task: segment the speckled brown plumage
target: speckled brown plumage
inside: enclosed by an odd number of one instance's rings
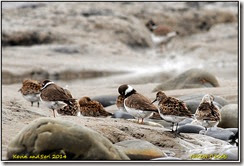
[[[33,80],[27,79],[29,80],[25,80],[22,82],[22,86],[19,90],[23,96],[27,101],[31,102],[31,106],[33,106],[33,103],[36,102],[37,102],[37,106],[39,107],[40,95],[41,87],[41,83],[39,81]]]
[[[117,98],[116,103],[117,108],[121,111],[127,112],[126,111],[126,110],[124,106],[124,100],[125,98],[121,95],[120,94]]]
[[[154,113],[148,118],[150,119],[159,120],[163,120],[163,119],[160,115],[160,114],[156,112],[152,112]]]
[[[39,81],[33,80],[25,80],[22,82],[22,86],[19,90],[23,95],[34,94],[39,94],[41,89],[41,83]]]
[[[166,115],[183,116],[188,117],[192,117],[191,113],[188,109],[186,105],[183,101],[180,101],[180,100],[173,97],[168,97],[164,92],[160,91],[157,94],[157,98],[159,102],[158,107],[161,114]]]
[[[79,111],[79,105],[77,101],[73,102],[72,104],[68,105],[65,106],[57,110],[58,114],[65,115],[73,116],[77,116],[77,114]]]
[[[220,121],[221,117],[221,115],[218,107],[213,104],[213,102],[214,98],[210,95],[205,95],[202,100],[202,101],[196,111],[195,116],[197,120],[203,120],[216,121]]]
[[[81,115],[85,116],[89,116],[96,117],[102,116],[104,117],[112,115],[112,114],[108,112],[103,108],[102,104],[97,101],[94,101],[92,100],[88,97],[84,97],[80,99],[79,102],[80,109]]]

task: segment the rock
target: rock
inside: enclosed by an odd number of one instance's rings
[[[129,140],[116,143],[115,145],[117,145],[117,148],[124,152],[131,160],[149,160],[155,158],[161,157],[165,157],[166,155],[158,148],[152,144],[148,142],[143,140],[138,140],[139,139],[135,140]]]
[[[116,118],[129,119],[135,119],[133,116],[128,113],[121,111],[116,111],[112,116],[112,118]]]
[[[225,154],[227,156],[227,160],[238,160],[239,156],[238,158],[238,147],[235,147],[233,148],[228,149],[222,153]]]
[[[218,87],[219,85],[219,84],[215,76],[208,72],[207,71],[195,68],[188,70],[173,78],[168,80],[161,84],[157,86],[153,89],[153,92],[156,92],[161,90],[166,91],[164,90],[180,89],[195,88],[214,87]]]
[[[156,160],[161,161],[168,160],[172,161],[170,160],[182,160],[182,159],[175,157],[163,157],[159,158],[155,158],[151,160]]]
[[[221,112],[221,120],[219,124],[218,123],[218,127],[227,128],[238,128],[238,105],[236,104],[230,104],[225,106],[220,110]]]
[[[194,120],[191,118],[187,118],[183,120],[178,123],[179,126],[182,126],[190,123]]]
[[[232,132],[236,135],[238,135],[238,128],[227,128],[224,130],[228,130]]]
[[[58,130],[59,133],[54,134],[63,135],[64,132],[70,132],[73,136],[76,131],[80,131],[79,127],[81,129],[83,125],[86,130],[90,131],[90,129],[94,130],[99,133],[99,134],[94,135],[100,139],[94,143],[95,144],[101,144],[105,140],[100,138],[100,134],[104,137],[105,137],[115,144],[115,143],[128,140],[139,139],[147,141],[154,145],[160,149],[169,149],[175,155],[170,155],[184,160],[189,159],[189,155],[186,155],[186,151],[200,153],[208,153],[209,149],[213,148],[214,149],[218,147],[220,149],[214,152],[218,152],[226,145],[230,144],[224,141],[207,136],[198,134],[192,134],[182,133],[180,137],[177,136],[161,126],[155,126],[144,124],[138,124],[129,120],[109,118],[80,117],[75,116],[61,116],[56,118],[56,120],[51,119],[50,121],[62,121],[62,130],[57,123],[55,130],[48,130],[50,131],[54,131]],[[26,148],[20,145],[24,143],[26,147],[33,146],[34,140],[31,140],[33,136],[45,129],[49,127],[52,123],[47,124],[40,127],[36,129],[38,125],[35,120],[35,122],[33,122],[24,129],[15,137],[15,133],[11,133],[11,136],[6,136],[6,132],[4,135],[5,139],[8,138],[15,138],[9,145],[8,153],[11,157],[11,153],[21,152]],[[65,137],[65,148],[68,149],[73,145],[74,141],[68,142]],[[71,126],[67,124],[63,120],[72,122],[72,127],[68,127]],[[57,146],[55,145],[57,144],[51,145],[46,141],[45,144],[49,147]],[[16,113],[16,117],[21,116],[23,111]],[[18,126],[17,129],[13,128],[16,133],[22,128]],[[57,139],[54,141],[63,146],[59,143],[64,140]],[[15,149],[12,148],[18,143],[18,147]],[[45,134],[41,137],[38,137],[38,141],[41,143],[39,139],[46,135]],[[76,152],[78,151],[75,147],[72,151]],[[21,137],[24,138],[22,141],[17,139]],[[6,125],[4,124],[5,128],[4,133],[7,130]],[[47,140],[52,140],[52,137],[49,137]],[[40,152],[40,144],[38,143],[38,147]],[[37,125],[35,129],[34,128],[33,124]],[[24,134],[29,130],[28,135]],[[92,138],[89,142],[94,142]],[[26,119],[26,116],[23,116],[23,119]],[[32,149],[28,149],[29,151],[33,151]],[[29,118],[28,124],[31,120]],[[86,127],[91,128],[89,129],[85,128]],[[69,137],[70,140],[73,137]],[[113,153],[113,147],[111,149]],[[100,155],[106,155],[101,153]],[[94,145],[94,149],[96,146]]]
[[[117,97],[115,94],[114,96],[110,95],[106,95],[102,96],[97,96],[90,99],[95,100],[99,102],[104,106],[102,107],[105,107],[116,104],[116,101]]]
[[[57,36],[57,35],[52,34],[51,32],[45,31],[35,30],[37,31],[14,31],[9,33],[7,32],[3,32],[3,37],[2,42],[3,46],[10,46],[23,45],[30,46],[28,45],[42,44],[46,44],[54,42],[55,40],[59,40]]]
[[[93,19],[94,23],[94,30],[99,31],[109,31],[110,35],[113,39],[110,40],[113,40],[119,41],[124,44],[125,44],[131,48],[145,48],[150,47],[153,45],[151,40],[149,31],[146,28],[143,23],[135,17],[133,16],[129,17],[125,15],[121,14],[120,16],[109,17],[102,17],[96,16],[93,18],[99,17],[99,19]]]
[[[92,160],[128,160],[129,158],[122,152],[115,148],[113,144],[106,138],[102,136],[96,132],[88,128],[65,121],[51,118],[41,118],[34,121],[23,129],[18,134],[10,143],[8,147],[7,155],[8,159],[13,159],[13,155],[24,155],[31,156],[29,155],[48,154],[60,154],[61,152],[67,156],[67,159]]]
[[[232,131],[220,128],[219,128],[211,127],[213,128],[208,128],[206,131],[205,129],[199,132],[199,134],[201,134],[213,137],[217,139],[220,139],[226,141],[230,141],[234,139],[235,138],[235,134]]]
[[[180,133],[197,133],[198,134],[201,130],[205,130],[206,129],[202,126],[198,125],[187,124],[179,127],[178,128],[177,132]]]

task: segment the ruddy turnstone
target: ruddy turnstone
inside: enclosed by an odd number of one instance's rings
[[[182,101],[173,97],[168,97],[164,92],[160,91],[156,93],[156,98],[153,102],[153,103],[157,101],[158,103],[158,111],[160,115],[164,120],[172,123],[172,130],[173,132],[175,122],[176,124],[176,130],[174,131],[177,131],[178,123],[186,118],[188,118],[192,117],[192,115],[188,109],[185,103]]]
[[[41,94],[40,96],[42,101],[48,108],[52,109],[54,117],[55,117],[55,110],[61,108],[66,105],[72,105],[74,101],[76,100],[72,98],[72,96],[68,90],[64,89],[61,87],[57,85],[53,82],[49,80],[44,80],[42,83]]]
[[[172,28],[168,26],[164,25],[156,25],[156,24],[153,20],[149,20],[146,24],[146,26],[152,33],[152,39],[155,44],[164,44],[168,42],[174,37],[179,33],[177,32],[172,30]]]
[[[79,100],[80,112],[83,116],[91,116],[95,117],[102,116],[106,116],[104,117],[108,116],[112,115],[112,114],[108,112],[103,108],[102,104],[97,101],[93,100],[92,100],[88,97],[83,97]]]
[[[204,127],[206,128],[215,127],[217,126],[221,118],[221,115],[219,109],[216,105],[213,104],[214,98],[212,95],[207,94],[205,95],[204,95],[200,104],[195,113],[195,117],[200,124]]]
[[[126,112],[127,112],[124,106],[124,100],[125,98],[121,95],[120,94],[117,98],[116,103],[116,105],[119,111]]]
[[[25,99],[30,102],[31,102],[31,106],[33,106],[33,103],[36,102],[37,102],[37,106],[39,107],[40,95],[41,85],[39,81],[33,80],[31,80],[27,79],[29,80],[25,80],[22,82],[22,86],[20,90],[19,88],[19,90],[22,94]]]
[[[125,98],[124,102],[124,106],[127,112],[131,114],[133,116],[138,118],[138,124],[140,118],[142,119],[141,123],[143,123],[143,119],[150,116],[153,112],[157,112],[157,109],[152,103],[149,99],[142,95],[138,93],[137,93],[135,89],[129,85],[123,84],[125,85],[121,85],[118,89],[119,94],[123,96]]]

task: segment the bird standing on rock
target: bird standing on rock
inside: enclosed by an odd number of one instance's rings
[[[136,90],[132,87],[130,85],[124,84],[125,85],[121,85],[118,89],[119,94],[123,96],[125,98],[124,101],[124,106],[127,112],[133,116],[138,118],[138,124],[140,118],[142,119],[141,123],[143,123],[143,119],[150,116],[153,112],[157,112],[157,108],[151,103],[150,99],[149,99],[142,95],[136,92]]]
[[[192,116],[191,112],[188,109],[185,103],[182,101],[173,97],[168,97],[164,92],[160,91],[156,93],[156,98],[153,102],[153,103],[157,101],[158,103],[158,111],[160,115],[164,120],[172,123],[172,133],[174,130],[174,126],[176,122],[176,130],[174,131],[177,131],[178,123],[183,120],[187,118],[191,118]]]
[[[215,127],[217,126],[221,118],[221,116],[219,108],[213,104],[214,98],[212,95],[206,94],[207,95],[203,96],[202,100],[195,113],[195,117],[200,124],[204,127],[206,128]]]

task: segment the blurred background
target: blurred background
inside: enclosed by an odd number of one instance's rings
[[[118,84],[125,83],[141,84],[161,82],[187,70],[193,68],[203,69],[211,73],[221,80],[237,80],[238,66],[238,2],[2,2],[2,84],[21,83],[23,79],[28,78],[40,80],[48,78],[54,80],[69,82],[75,82],[81,85]],[[156,32],[156,28],[161,26],[161,32]],[[152,26],[147,25],[149,21],[153,22]],[[167,32],[173,32],[170,36]]]

